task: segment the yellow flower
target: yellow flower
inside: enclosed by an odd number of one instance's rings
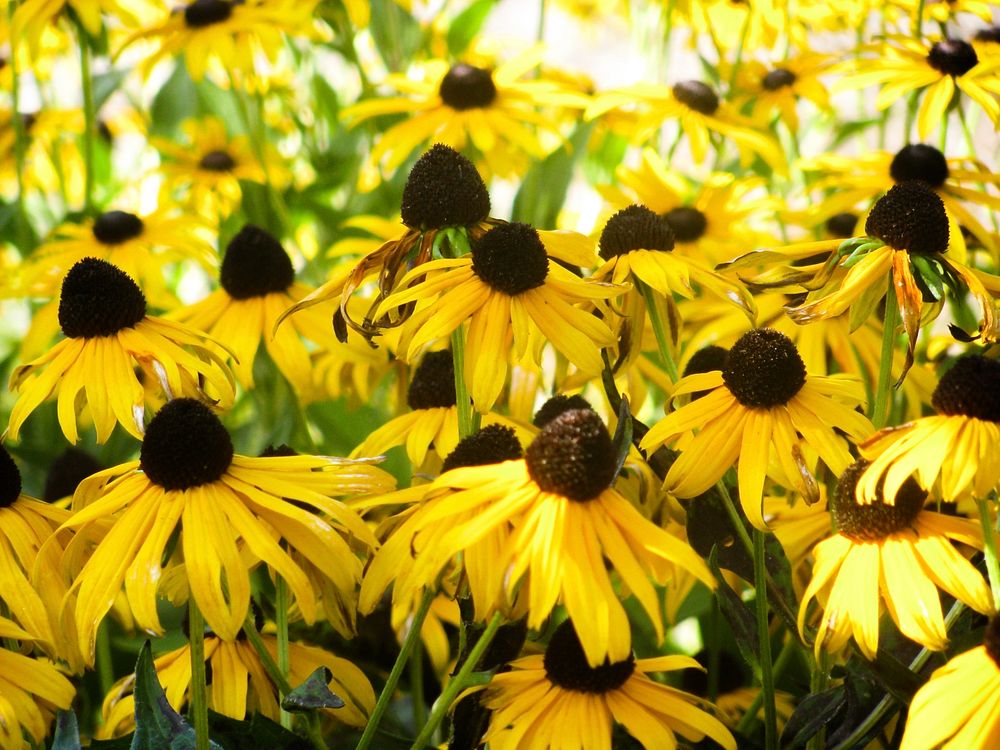
[[[150,0],[26,0],[17,6],[11,24],[11,39],[28,45],[33,58],[39,56],[42,38],[48,26],[66,11],[72,12],[91,37],[99,37],[102,29],[102,15],[112,16],[127,26],[136,27],[151,11],[153,6]]]
[[[76,594],[75,611],[63,613],[74,620],[82,653],[92,661],[97,627],[123,585],[138,626],[153,633],[162,632],[156,606],[166,544],[178,528],[188,587],[211,629],[226,641],[237,638],[250,603],[249,573],[241,548],[268,565],[286,581],[307,624],[314,622],[318,605],[315,585],[281,545],[282,539],[341,590],[353,592],[361,574],[361,563],[344,536],[374,548],[375,537],[356,513],[331,496],[389,490],[394,482],[385,472],[359,462],[320,456],[280,456],[257,458],[235,455],[228,433],[208,407],[189,398],[169,401],[149,423],[139,459],[99,472],[81,484],[74,498],[74,513],[61,527],[77,530],[66,554],[77,544],[98,543],[73,582],[71,592]]]
[[[389,114],[405,114],[407,118],[382,133],[363,168],[360,183],[361,189],[372,190],[379,182],[379,169],[391,174],[405,161],[414,149],[429,142],[439,143],[463,152],[472,147],[477,165],[488,173],[506,177],[522,175],[530,159],[540,159],[564,140],[559,129],[553,126],[554,113],[567,109],[582,110],[588,99],[543,76],[527,77],[541,63],[542,49],[535,46],[491,70],[462,62],[450,66],[445,60],[432,60],[423,64],[414,74],[389,74],[384,83],[405,95],[362,101],[344,110],[343,117],[352,127],[373,117]],[[529,126],[533,126],[551,141],[550,146]]]
[[[800,99],[808,99],[820,111],[829,111],[830,107],[827,86],[818,78],[833,61],[827,54],[805,52],[789,56],[768,64],[755,60],[744,61],[738,72],[733,103],[738,110],[750,104],[750,118],[767,128],[775,111],[791,132],[796,133],[799,127],[797,108]]]
[[[46,108],[35,112],[17,114],[21,118],[26,140],[25,169],[23,175],[25,191],[38,191],[47,196],[58,195],[71,206],[82,203],[85,180],[85,164],[79,141],[84,129],[84,121],[82,109],[62,110]],[[15,149],[16,137],[12,111],[0,112],[0,187],[5,195],[14,196],[18,190]]]
[[[723,369],[686,376],[679,381],[672,396],[708,391],[705,395],[672,412],[652,427],[639,446],[647,452],[698,429],[666,474],[664,489],[682,498],[696,497],[709,489],[736,463],[740,500],[750,522],[760,530],[768,529],[761,510],[764,485],[773,454],[786,482],[809,503],[819,499],[818,487],[803,453],[804,446],[812,447],[830,470],[839,475],[852,461],[847,444],[834,432],[837,428],[856,441],[873,431],[870,422],[853,408],[863,401],[859,383],[850,378],[809,375],[795,347],[787,337],[772,329],[754,329],[741,337],[727,354]]]
[[[63,281],[59,305],[59,324],[67,337],[39,357],[14,369],[9,387],[20,392],[10,414],[8,433],[15,440],[25,419],[45,400],[58,393],[57,415],[63,433],[71,443],[77,442],[78,396],[82,395],[96,427],[98,442],[105,443],[117,423],[135,437],[142,439],[147,395],[136,369],[140,368],[146,382],[158,383],[166,398],[183,395],[203,398],[226,410],[234,401],[234,385],[232,373],[211,347],[203,334],[167,320],[146,315],[146,301],[135,282],[114,266],[102,260],[87,257],[72,267]]]
[[[869,463],[861,458],[840,476],[831,510],[838,533],[815,546],[813,576],[801,600],[798,628],[803,631],[811,599],[818,597],[823,610],[815,638],[815,650],[838,651],[852,635],[863,655],[874,660],[878,648],[881,601],[903,635],[934,651],[946,648],[947,634],[941,608],[939,587],[978,612],[987,614],[993,611],[991,592],[980,572],[952,545],[952,539],[978,549],[983,549],[982,529],[976,522],[923,509],[927,492],[911,479],[896,493],[894,505],[884,501],[880,492],[872,503],[862,504],[855,498],[856,484]]]
[[[996,709],[1000,700],[1000,617],[994,616],[987,625],[982,644],[954,657],[933,673],[928,681],[917,691],[910,704],[900,750],[921,750],[932,747],[948,750],[992,750],[1000,739],[1000,715]]]
[[[494,750],[524,750],[559,747],[568,750],[610,750],[613,724],[620,724],[645,748],[669,748],[678,746],[675,734],[694,744],[707,737],[729,750],[736,750],[736,741],[723,724],[713,715],[714,707],[693,695],[651,679],[651,673],[703,667],[687,656],[662,656],[637,660],[631,652],[619,659],[596,664],[588,663],[573,621],[567,620],[555,630],[543,655],[528,656],[510,663],[510,670],[494,675],[483,694],[483,705],[493,711],[484,741]]]

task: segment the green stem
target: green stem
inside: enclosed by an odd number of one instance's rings
[[[913,36],[915,40],[920,41],[922,38],[922,18],[925,6],[925,0],[918,0],[915,17],[913,21]]]
[[[719,480],[716,484],[716,488],[723,500],[724,505],[732,525],[748,553],[752,558],[754,554],[754,544],[743,523],[743,520],[736,509],[732,499],[723,480]]]
[[[413,712],[414,728],[423,726],[427,718],[425,699],[423,687],[424,676],[423,671],[423,654],[422,641],[418,639],[409,657],[409,675]]]
[[[85,123],[83,138],[85,170],[84,211],[88,216],[94,214],[94,203],[93,198],[95,177],[94,176],[96,118],[91,67],[91,53],[88,38],[80,25],[78,30],[83,101],[83,108]]]
[[[289,673],[289,663],[288,610],[288,595],[287,586],[284,580],[280,575],[276,575],[275,586],[275,600],[277,636],[277,668],[287,683]],[[286,729],[291,729],[292,723],[292,716],[282,708],[280,714],[280,724]]]
[[[103,695],[108,695],[114,683],[114,674],[109,629],[109,622],[106,617],[99,626],[96,639],[96,664],[100,686]]]
[[[778,737],[774,685],[774,681],[768,613],[767,574],[765,559],[765,539],[764,532],[754,528],[753,533],[753,546],[754,578],[756,591],[755,598],[755,608],[759,646],[759,662],[761,689],[763,696],[765,735],[765,750],[777,750]]]
[[[891,401],[891,373],[895,342],[895,330],[899,320],[899,313],[892,276],[890,275],[885,301],[885,313],[883,325],[883,333],[881,349],[880,366],[872,414],[872,422],[877,430],[887,425]]]
[[[673,356],[671,339],[664,323],[656,296],[657,292],[636,277],[632,279],[644,298],[651,325],[652,325],[658,346],[662,366],[672,382],[676,384],[679,378],[677,366]]]
[[[460,439],[470,436],[478,430],[481,419],[481,415],[473,408],[464,376],[464,352],[465,346],[464,325],[460,325],[451,335],[451,342],[459,432]]]
[[[818,659],[813,662],[813,667],[810,678],[810,694],[817,695],[825,690],[828,682],[829,672],[829,655],[825,650],[820,652]],[[825,734],[826,730],[824,726],[816,735],[809,739],[806,750],[823,750],[825,743]]]
[[[194,597],[190,596],[188,601],[190,653],[192,673],[190,687],[190,711],[195,733],[195,750],[209,750],[209,742],[207,692],[204,646],[204,634],[205,622]]]
[[[745,44],[749,31],[751,11],[748,7],[746,16],[742,25],[741,32],[733,63],[728,80],[728,90],[725,94],[731,94],[734,87],[739,70],[741,66]]]
[[[736,733],[745,734],[757,716],[764,698],[764,693],[762,689],[754,698],[747,708],[736,727]],[[798,649],[798,643],[793,639],[787,639],[777,659],[774,663],[773,672],[775,679],[782,673],[791,657]]]
[[[382,690],[360,740],[355,750],[366,750],[371,744],[377,731],[380,722],[391,700],[396,687],[416,642],[420,637],[421,628],[435,594],[434,590],[429,589],[424,592],[423,598],[410,624],[409,629],[385,685]]]
[[[411,746],[410,750],[420,750],[425,747],[458,695],[465,686],[470,674],[474,671],[480,659],[492,641],[501,623],[501,614],[496,612],[470,653],[458,673],[452,677],[442,694],[435,703],[430,717]]]
[[[984,541],[984,552],[995,609],[1000,607],[1000,565],[998,561],[994,526],[989,513],[989,501],[985,499],[977,499]]]
[[[546,14],[547,4],[546,0],[539,0],[539,17],[536,32],[536,40],[539,44],[544,42],[546,25]]]

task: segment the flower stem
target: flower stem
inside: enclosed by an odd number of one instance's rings
[[[410,750],[420,750],[424,748],[450,708],[455,699],[465,686],[470,674],[474,671],[480,659],[492,641],[501,623],[501,616],[500,612],[495,612],[483,633],[472,649],[457,675],[454,675],[439,698],[435,703],[430,717],[411,746]]]
[[[188,600],[190,656],[191,660],[190,711],[195,733],[195,750],[209,750],[209,743],[207,693],[204,645],[204,634],[205,622],[193,594]]]
[[[765,696],[764,690],[758,692],[747,708],[736,727],[736,732],[744,735],[758,715]],[[798,649],[798,645],[794,638],[788,638],[774,663],[773,672],[775,678],[782,673],[791,657]]]
[[[94,203],[93,198],[95,177],[94,172],[95,157],[94,152],[95,142],[96,118],[91,67],[91,54],[89,40],[82,27],[78,26],[83,103],[84,125],[83,143],[85,170],[84,203],[84,213],[92,216],[94,212]]]
[[[407,633],[397,657],[365,728],[364,732],[355,750],[366,750],[371,744],[377,731],[380,722],[386,710],[416,642],[420,637],[421,628],[435,594],[434,590],[428,589],[424,594],[420,604],[412,619]]]
[[[284,580],[280,575],[276,575],[275,586],[275,608],[277,635],[277,668],[286,682],[289,674],[288,604],[288,595],[287,586]],[[292,716],[282,708],[280,714],[280,722],[283,728],[291,730],[292,722]]]
[[[409,676],[411,691],[411,699],[413,707],[414,728],[423,726],[427,718],[425,699],[423,687],[423,653],[422,642],[419,638],[415,644],[409,659]]]
[[[754,576],[756,592],[754,600],[759,644],[759,659],[761,690],[763,697],[765,736],[765,750],[777,750],[778,744],[777,722],[774,689],[774,677],[771,656],[771,645],[768,615],[767,576],[765,557],[765,539],[764,532],[754,528],[753,533],[753,548]]]
[[[644,298],[651,325],[652,325],[658,346],[662,366],[671,380],[675,385],[679,378],[677,366],[673,356],[671,341],[662,316],[655,291],[641,280],[634,278],[634,282]]]
[[[824,650],[820,652],[819,657],[812,662],[812,670],[810,678],[810,693],[816,695],[826,690],[829,674],[829,654]],[[808,742],[805,750],[824,750],[826,730],[823,726]]]
[[[872,421],[877,430],[887,425],[890,410],[891,398],[891,373],[895,341],[895,331],[899,318],[899,312],[892,280],[890,276],[885,302],[885,311],[879,373],[872,415]]]
[[[998,564],[995,530],[989,511],[989,501],[985,499],[977,499],[984,541],[984,552],[992,595],[995,608],[1000,608],[1000,564]]]
[[[102,694],[107,695],[110,691],[114,683],[114,677],[109,628],[109,622],[106,617],[99,626],[96,637],[96,665]]]
[[[456,400],[456,404],[458,415],[459,439],[470,436],[478,430],[481,417],[473,408],[464,376],[464,353],[465,343],[464,325],[456,328],[451,337]]]

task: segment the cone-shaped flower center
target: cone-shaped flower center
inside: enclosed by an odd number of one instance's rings
[[[786,404],[799,392],[806,380],[806,368],[793,342],[785,335],[774,329],[753,329],[742,336],[729,351],[723,369],[723,380],[728,389],[741,404],[749,408],[769,408]]]
[[[691,80],[676,83],[672,88],[672,93],[677,100],[691,109],[705,115],[712,115],[718,108],[720,103],[717,94],[706,84],[700,81]]]
[[[124,328],[132,327],[145,317],[146,301],[139,288],[129,276],[112,264],[93,258],[84,258],[73,266],[63,280],[58,311],[58,321],[65,335],[71,338],[88,338],[113,335]]]
[[[960,76],[966,73],[978,64],[979,60],[974,48],[969,43],[962,40],[946,39],[933,45],[927,56],[928,64],[933,68],[947,75]]]
[[[942,377],[932,395],[932,405],[939,414],[949,416],[962,416],[1000,423],[1000,362],[980,355],[961,357]]]
[[[403,191],[401,207],[402,222],[409,228],[418,230],[437,229],[449,226],[470,226],[487,219],[490,209],[490,198],[484,182],[473,164],[466,158],[448,146],[437,144],[418,159],[411,170]]]
[[[939,196],[923,181],[915,180],[896,184],[874,205],[866,221],[865,230],[868,235],[879,239],[894,249],[920,254],[945,253],[949,242],[949,227],[944,205]]]
[[[4,446],[0,445],[0,508],[8,507],[14,503],[20,495],[22,487],[21,475],[13,459]]]
[[[229,241],[220,271],[220,283],[231,298],[239,300],[285,291],[294,281],[294,268],[288,255],[278,240],[266,230],[248,223]]]
[[[850,238],[854,236],[858,221],[858,216],[851,212],[841,212],[830,217],[826,222],[825,226],[828,233],[834,238]]]
[[[869,504],[860,504],[856,497],[855,490],[860,477],[871,463],[865,459],[858,459],[845,470],[838,481],[830,508],[835,526],[841,534],[858,543],[879,542],[894,534],[909,528],[922,509],[927,494],[912,477],[908,478],[898,490],[893,504],[884,503],[883,492],[884,477],[878,484],[875,501]]]
[[[199,162],[199,167],[206,170],[216,172],[230,172],[236,165],[235,161],[231,155],[224,150],[217,149],[208,152],[202,156]]]
[[[715,687],[717,695],[724,695],[743,687],[747,684],[746,669],[742,661],[736,658],[724,650],[720,650],[717,655],[718,663],[718,683]],[[704,697],[709,696],[709,684],[708,680],[709,656],[707,651],[701,651],[693,656],[705,669],[704,670],[692,669],[684,669],[681,676],[681,689],[689,693]]]
[[[927,183],[933,188],[940,188],[949,176],[949,168],[944,154],[934,147],[926,144],[909,144],[901,149],[893,158],[890,167],[890,176],[897,183],[912,180],[922,180]]]
[[[703,236],[707,229],[708,224],[707,217],[699,210],[693,207],[681,206],[666,212],[663,217],[672,229],[677,241],[684,242],[694,242]]]
[[[768,91],[776,91],[782,88],[791,86],[795,83],[797,76],[791,71],[784,68],[777,68],[768,72],[764,77],[762,81],[763,88]]]
[[[1000,670],[1000,615],[993,615],[988,624],[985,631],[983,644],[987,653]]]
[[[194,399],[180,398],[166,403],[148,424],[140,453],[140,466],[150,481],[169,491],[185,490],[218,481],[231,464],[234,451],[229,434],[216,415],[204,404]]]
[[[74,494],[80,482],[103,468],[99,461],[89,453],[74,446],[70,446],[54,459],[49,468],[43,493],[43,499],[47,502],[52,502]]]
[[[443,101],[452,108],[460,111],[469,109],[486,107],[493,102],[497,94],[497,90],[490,71],[485,69],[463,63],[459,63],[453,66],[443,78],[440,85],[439,93]]]
[[[570,396],[563,394],[558,394],[548,399],[538,410],[533,417],[533,424],[540,429],[544,427],[564,412],[575,409],[584,409],[593,410],[591,404],[584,398],[578,394]]]
[[[453,359],[450,349],[426,353],[414,373],[408,390],[407,401],[410,408],[416,410],[456,406],[456,400]]]
[[[524,453],[513,429],[495,423],[482,428],[475,433],[461,440],[454,449],[445,459],[442,466],[442,473],[456,468],[494,464],[521,458]]]
[[[231,16],[233,9],[233,3],[226,0],[194,0],[184,8],[184,17],[186,26],[190,28],[201,28],[227,20]]]
[[[600,256],[606,260],[640,249],[670,252],[674,247],[674,233],[668,221],[645,206],[634,204],[615,213],[607,222],[600,236]]]
[[[616,471],[616,450],[606,427],[600,417],[591,409],[576,409],[562,413],[547,424],[527,449],[525,456],[529,475],[542,490],[581,502],[595,499],[614,482]]]
[[[497,291],[513,296],[543,285],[548,272],[549,259],[537,231],[531,225],[520,223],[500,224],[482,235],[472,246],[472,269],[481,280]]]
[[[103,213],[96,219],[92,229],[93,236],[102,244],[113,245],[122,243],[141,235],[144,225],[141,219],[133,213],[116,210]]]
[[[634,656],[630,655],[627,660],[611,663],[606,659],[604,663],[596,667],[589,666],[578,636],[571,622],[567,619],[556,629],[546,649],[543,662],[548,680],[564,690],[592,694],[606,694],[623,686],[634,673],[635,663]]]
[[[981,29],[976,33],[975,38],[977,41],[997,43],[1000,43],[1000,25],[995,25]]]
[[[688,362],[683,372],[683,376],[720,370],[724,370],[729,351],[725,348],[714,345],[709,345],[697,351]],[[708,390],[692,392],[690,397],[692,401],[699,399],[711,392]]]

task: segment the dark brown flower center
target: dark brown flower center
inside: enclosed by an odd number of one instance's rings
[[[941,378],[932,395],[932,405],[938,414],[949,416],[962,416],[1000,423],[1000,362],[980,355],[973,355],[960,358]]]
[[[975,38],[978,41],[991,43],[1000,43],[1000,25],[995,25],[981,29],[976,33]]]
[[[949,168],[944,154],[934,147],[926,144],[908,144],[895,154],[890,166],[890,176],[896,183],[912,180],[922,180],[933,188],[940,188],[949,176]]]
[[[460,467],[479,466],[500,463],[504,461],[520,459],[524,453],[513,429],[496,424],[492,424],[482,428],[475,433],[461,440],[455,448],[445,459],[442,465],[442,473]]]
[[[725,385],[742,405],[749,408],[769,408],[786,404],[799,392],[806,380],[806,368],[793,342],[786,336],[778,331],[766,328],[752,330],[742,336],[729,351],[722,371]]]
[[[95,221],[92,230],[94,237],[103,244],[110,245],[120,244],[141,235],[144,227],[142,220],[134,214],[117,210],[102,213]]]
[[[674,247],[674,233],[668,221],[645,206],[633,204],[615,213],[607,222],[601,233],[599,244],[600,248],[599,255],[606,260],[640,249],[670,252]]]
[[[66,449],[54,459],[49,468],[42,497],[47,502],[52,502],[73,495],[81,481],[103,468],[99,461],[84,450],[71,446]]]
[[[826,229],[830,236],[834,238],[850,238],[854,236],[858,221],[858,215],[851,212],[841,212],[830,217],[825,224]]]
[[[166,403],[153,418],[147,427],[140,453],[140,466],[150,481],[169,491],[185,490],[214,482],[220,479],[231,464],[234,452],[230,436],[216,415],[202,402],[188,398],[178,398]]]
[[[979,60],[974,48],[969,43],[962,40],[946,39],[934,44],[927,56],[928,64],[933,68],[947,75],[960,76],[968,72],[978,64]]]
[[[473,164],[466,158],[448,146],[437,144],[419,158],[411,170],[404,188],[401,207],[402,220],[407,227],[417,230],[439,229],[450,226],[472,226],[486,219],[490,210],[490,198],[484,182]]]
[[[20,473],[13,459],[4,446],[0,445],[0,508],[10,507],[19,498],[22,488],[22,482]]]
[[[230,297],[236,300],[249,299],[287,290],[294,281],[295,272],[291,260],[279,241],[272,234],[257,226],[248,223],[229,242],[220,270],[220,283]]]
[[[146,301],[138,286],[129,276],[112,264],[95,258],[85,258],[74,265],[67,274],[62,283],[58,313],[59,323],[65,335],[70,338],[89,338],[112,335],[125,328],[132,327],[142,320],[146,311]]]
[[[532,423],[540,429],[544,427],[561,414],[572,409],[587,409],[592,410],[591,404],[584,398],[578,394],[570,396],[563,394],[558,394],[548,399],[538,410],[533,417]]]
[[[492,228],[472,244],[472,269],[483,282],[498,291],[513,296],[543,285],[548,272],[549,259],[537,231],[531,225],[520,223],[505,223]]]
[[[876,202],[866,221],[865,230],[868,235],[879,239],[892,248],[918,254],[945,253],[949,243],[949,225],[943,201],[924,181],[912,180],[894,185],[885,195]]]
[[[556,629],[546,649],[543,662],[548,680],[564,690],[597,695],[609,693],[622,687],[634,673],[635,665],[634,656],[630,655],[627,660],[612,663],[606,659],[604,663],[596,667],[590,667],[578,636],[571,622],[567,619]]]
[[[884,476],[878,484],[875,501],[869,504],[860,504],[856,497],[856,485],[871,462],[860,458],[845,470],[838,481],[830,508],[835,526],[841,534],[858,543],[879,542],[894,534],[911,527],[914,521],[923,508],[927,494],[912,477],[908,478],[898,490],[893,504],[886,504],[883,495]]]
[[[195,0],[184,7],[184,17],[186,26],[190,28],[201,28],[227,20],[232,14],[234,3],[226,0]]]
[[[223,150],[216,149],[208,152],[202,156],[199,162],[199,167],[206,170],[216,172],[228,172],[234,169],[236,163],[232,156],[227,152]]]
[[[987,653],[999,670],[1000,668],[1000,615],[993,615],[990,619],[985,630],[983,644]]]
[[[776,91],[782,88],[792,86],[798,77],[792,71],[782,68],[777,68],[768,72],[764,77],[762,81],[762,85],[765,90],[772,91]]]
[[[414,410],[456,406],[456,401],[453,358],[450,349],[426,353],[414,373],[408,389],[407,400],[409,407]]]
[[[693,242],[699,239],[705,234],[708,224],[707,217],[698,209],[686,206],[671,209],[662,216],[670,226],[678,242]]]
[[[460,111],[475,108],[481,108],[489,106],[496,98],[497,90],[490,71],[485,69],[463,63],[459,63],[453,66],[443,78],[440,85],[439,93],[443,101],[452,108]]]
[[[678,101],[696,112],[706,115],[711,115],[718,109],[720,102],[717,94],[706,84],[700,81],[688,80],[675,84],[672,88],[672,93]]]
[[[591,409],[575,409],[562,413],[547,424],[527,449],[525,456],[529,475],[542,490],[574,500],[584,502],[596,498],[613,483],[616,473],[616,450],[607,429],[600,417]]]

